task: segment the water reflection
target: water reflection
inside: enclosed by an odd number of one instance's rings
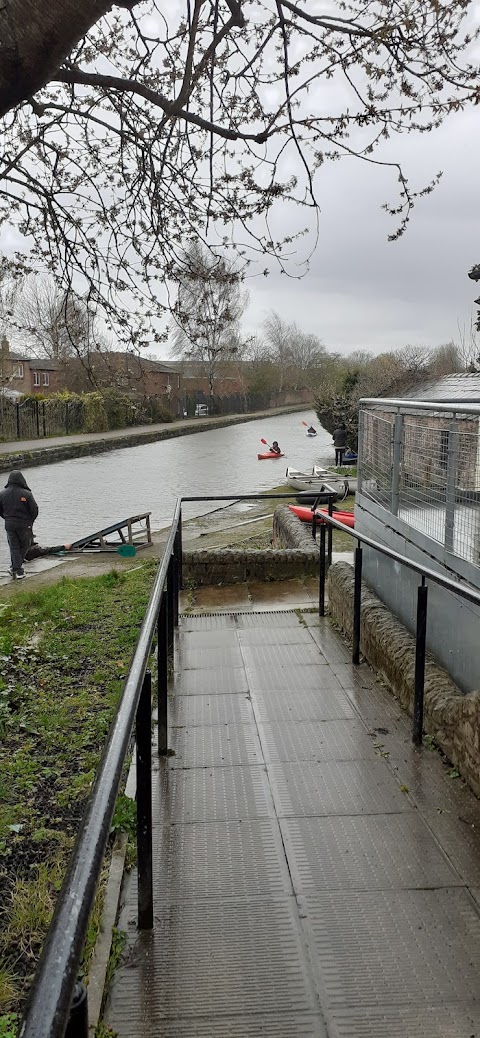
[[[320,427],[313,411],[302,412],[272,417],[141,446],[118,450],[95,456],[71,460],[24,470],[27,481],[39,505],[40,514],[34,528],[40,543],[49,544],[73,540],[129,516],[150,511],[153,531],[169,525],[177,495],[230,494],[267,491],[283,482],[287,465],[308,470],[314,463],[333,464],[332,436]],[[277,438],[286,458],[271,461],[257,461],[257,453],[266,449],[261,442],[262,437],[270,443]],[[186,518],[201,515],[213,509],[215,505],[201,504],[186,506]],[[0,565],[3,571],[9,565],[5,534],[0,530]],[[316,438],[308,438],[302,420],[313,423],[320,432]],[[0,486],[6,481],[0,473]]]

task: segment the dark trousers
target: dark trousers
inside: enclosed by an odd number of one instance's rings
[[[6,533],[10,551],[12,567],[14,573],[23,573],[23,563],[32,541],[32,527],[20,526],[6,529]]]
[[[335,466],[342,466],[343,462],[343,457],[346,447],[335,447]]]

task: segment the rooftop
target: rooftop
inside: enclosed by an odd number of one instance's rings
[[[465,403],[480,403],[480,372],[463,372],[448,375],[428,381],[407,394],[410,399],[417,400],[442,402],[447,403],[459,400]]]

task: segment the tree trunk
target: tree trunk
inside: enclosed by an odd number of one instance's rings
[[[0,117],[21,102],[31,97],[53,77],[56,71],[77,43],[85,34],[112,6],[111,0],[28,0],[6,0],[0,6]]]

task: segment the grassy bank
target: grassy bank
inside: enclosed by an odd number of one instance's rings
[[[59,583],[31,593],[23,592],[0,603],[0,1038],[10,1034],[33,973],[78,826],[122,688],[155,573],[155,562],[146,562],[127,571],[82,580],[62,579]]]

